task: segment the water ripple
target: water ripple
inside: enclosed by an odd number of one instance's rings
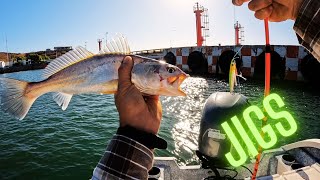
[[[0,111],[0,179],[40,179],[59,179],[68,177],[81,179],[90,178],[94,167],[101,157],[109,140],[117,130],[119,117],[115,107],[113,95],[79,95],[73,97],[67,110],[63,111],[53,101],[51,94],[46,94],[37,100],[24,120],[20,121],[14,119]],[[168,146],[167,150],[156,150],[155,155],[160,156],[173,156],[177,158],[180,164],[194,164],[198,162],[195,152],[198,146],[199,127],[202,109],[207,98],[213,93],[219,91],[228,91],[228,84],[224,81],[208,78],[194,77],[186,80],[182,87],[187,93],[187,97],[161,97],[163,108],[163,118],[159,135],[168,141]],[[297,133],[286,141],[282,141],[279,145],[289,142],[310,138],[320,138],[319,128],[320,124],[320,96],[307,90],[302,86],[291,85],[285,86],[272,84],[272,92],[277,92],[284,100],[288,111],[292,113],[297,121],[299,129]],[[263,82],[247,81],[235,90],[247,96],[251,103],[261,107],[263,96]],[[40,80],[41,70],[7,74],[0,76],[36,81]]]

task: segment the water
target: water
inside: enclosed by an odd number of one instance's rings
[[[79,95],[73,97],[67,111],[62,111],[52,99],[51,94],[46,94],[36,101],[23,121],[16,120],[0,111],[0,179],[89,179],[95,166],[101,157],[108,142],[118,127],[118,114],[114,105],[113,95]],[[173,156],[177,158],[180,165],[187,164],[196,164],[198,160],[194,152],[197,148],[201,110],[207,97],[215,91],[228,91],[228,86],[226,82],[198,77],[194,77],[186,80],[182,87],[187,91],[188,97],[161,97],[163,108],[163,118],[159,135],[167,140],[168,144],[167,150],[155,150],[155,156]],[[309,138],[320,138],[320,96],[318,92],[312,91],[308,88],[298,83],[289,84],[273,83],[271,91],[276,92],[283,98],[286,104],[285,108],[290,112],[296,120],[298,125],[298,132],[288,138],[281,138],[277,146],[292,142]],[[262,107],[263,83],[249,82],[241,85],[241,89],[236,89],[248,97],[251,103]],[[38,81],[42,70],[38,70],[0,75],[0,77],[9,77],[19,79],[27,79],[33,81]]]

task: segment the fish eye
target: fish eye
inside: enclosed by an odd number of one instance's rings
[[[176,72],[174,71],[176,70],[172,67],[167,67],[167,71],[170,73]]]

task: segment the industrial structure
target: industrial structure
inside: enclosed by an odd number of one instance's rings
[[[240,26],[242,25],[237,22],[239,21],[237,21],[234,26],[235,32],[235,45],[237,46],[241,45],[244,41],[244,27]]]
[[[196,3],[194,7],[193,6],[193,10],[196,16],[196,28],[197,46],[199,47],[203,45],[203,42],[206,42],[206,38],[209,37],[209,24],[208,9],[205,8],[197,3]]]
[[[240,48],[244,41],[244,33],[243,26],[236,20],[234,25],[235,35],[235,46],[207,46],[204,44],[209,36],[209,26],[208,9],[207,9],[197,3],[192,7],[196,17],[196,33],[197,41],[196,46],[190,47],[182,47],[137,51],[132,53],[156,59],[165,59],[168,63],[176,65],[183,70],[195,73],[206,74],[206,73],[219,74],[228,74],[231,59]],[[307,72],[315,72],[315,70],[308,70],[312,67],[316,67],[312,65],[314,58],[301,46],[271,45],[272,53],[271,57],[273,59],[271,67],[276,67],[272,69],[271,75],[280,79],[303,81],[314,77]],[[259,74],[263,74],[264,62],[264,45],[246,45],[240,50],[237,64],[238,72],[242,72],[243,76],[248,77],[253,77]],[[35,54],[43,56],[48,56],[51,60],[73,49],[70,45],[66,47],[54,47],[54,50],[39,51],[25,54],[24,56],[31,54]],[[0,53],[0,67],[11,66],[14,64],[13,60],[7,61],[9,55],[16,56],[15,54],[2,52],[4,53]],[[99,51],[101,51],[103,47],[103,39],[97,39]],[[22,62],[23,65],[30,63],[27,59]],[[106,32],[106,44],[107,46],[107,38],[108,32]]]
[[[18,57],[23,60],[21,60],[22,65],[26,65],[31,64],[31,60],[30,59],[26,59],[30,54],[39,55],[37,56],[45,57],[52,60],[72,50],[72,46],[63,46],[61,47],[54,47],[53,50],[49,48],[43,51],[39,51],[26,53],[14,53],[0,52],[0,68],[9,67],[13,66],[17,62],[16,58]]]
[[[163,59],[168,53],[172,53],[176,61],[176,66],[187,72],[193,72],[189,65],[190,63],[199,62],[199,64],[203,64],[201,61],[207,62],[207,73],[216,74],[226,74],[222,71],[223,62],[227,59],[233,58],[225,55],[229,52],[236,53],[241,47],[227,46],[204,46],[200,47],[194,46],[196,47],[182,47],[161,49],[140,51],[136,51],[132,53],[158,59]],[[272,67],[279,67],[279,72],[272,71],[270,75],[279,74],[284,76],[277,78],[281,79],[299,81],[305,81],[306,79],[303,74],[305,62],[309,61],[310,54],[301,46],[282,45],[271,45],[273,62],[279,63],[282,65],[275,65]],[[244,77],[255,77],[264,66],[264,45],[246,45],[240,50],[239,55],[241,63],[240,70]],[[201,54],[203,58],[194,59],[190,56],[195,52]],[[226,63],[230,66],[230,64]]]

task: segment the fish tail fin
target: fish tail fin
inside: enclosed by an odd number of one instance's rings
[[[6,112],[18,119],[21,120],[25,117],[29,110],[32,105],[37,98],[38,97],[27,97],[25,93],[28,87],[29,82],[22,81],[6,78],[0,78],[0,101],[1,109]]]

